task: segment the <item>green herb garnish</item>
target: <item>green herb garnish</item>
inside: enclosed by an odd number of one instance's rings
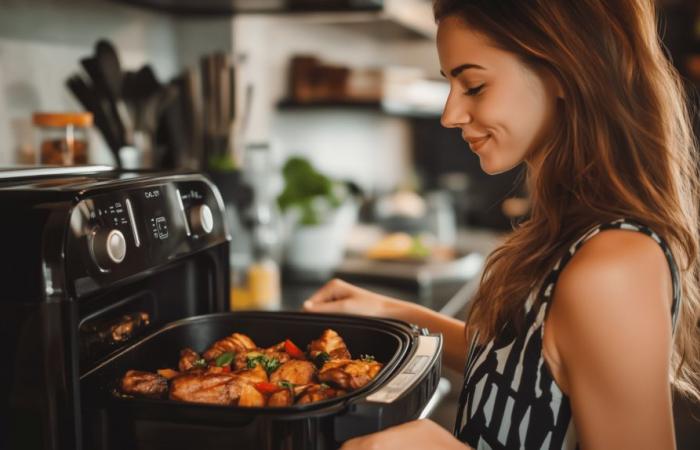
[[[235,353],[231,352],[226,352],[221,354],[221,355],[217,357],[215,362],[216,366],[221,367],[227,365],[229,365],[233,360],[235,356]]]
[[[292,389],[296,386],[294,384],[286,380],[282,380],[278,382],[278,384],[279,386],[287,389]]]
[[[200,359],[196,359],[192,364],[193,367],[206,368],[207,364],[206,360],[203,358],[198,358]]]
[[[325,389],[329,389],[330,387],[329,385],[325,383],[321,383],[320,386],[321,388],[325,390]]]
[[[326,352],[320,352],[314,359],[314,361],[317,367],[322,367],[326,362],[330,360],[330,355]]]
[[[364,362],[371,362],[375,361],[375,357],[372,355],[368,355],[364,354],[360,356],[360,360]]]
[[[264,355],[259,354],[251,357],[250,354],[247,359],[247,368],[252,369],[259,364],[265,369],[268,374],[275,371],[280,365],[280,361],[276,358],[268,357]]]

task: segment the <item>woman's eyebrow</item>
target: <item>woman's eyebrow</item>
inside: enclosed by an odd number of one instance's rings
[[[477,69],[484,70],[486,69],[482,66],[475,64],[466,63],[458,66],[449,71],[452,78],[459,76],[458,75],[465,70],[470,69]],[[440,73],[443,77],[447,78],[445,74],[444,74],[441,69]]]

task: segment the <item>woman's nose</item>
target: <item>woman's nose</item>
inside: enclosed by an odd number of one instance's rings
[[[467,105],[464,105],[463,102],[459,102],[453,93],[450,93],[446,102],[441,118],[441,123],[444,128],[457,128],[464,124],[468,124],[472,121],[472,117],[467,109]]]

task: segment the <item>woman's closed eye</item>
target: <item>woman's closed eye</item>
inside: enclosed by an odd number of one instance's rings
[[[470,96],[474,96],[480,93],[485,85],[486,84],[481,84],[481,85],[471,88],[467,89],[464,93],[464,95]]]

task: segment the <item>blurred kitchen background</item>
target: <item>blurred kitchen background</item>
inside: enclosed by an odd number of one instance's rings
[[[226,205],[232,239],[231,252],[232,309],[299,309],[304,299],[333,276],[458,317],[464,317],[485,258],[515,222],[528,213],[521,169],[497,176],[484,175],[457,130],[444,130],[438,121],[449,86],[439,75],[431,0],[0,0],[0,165],[37,164],[102,164],[137,170],[202,171],[219,187]],[[664,39],[675,64],[686,79],[690,92],[700,81],[700,1],[662,1]],[[678,448],[698,448],[700,432],[685,403],[677,404]],[[433,414],[433,419],[450,428],[460,376],[450,372],[441,387],[449,398]]]

